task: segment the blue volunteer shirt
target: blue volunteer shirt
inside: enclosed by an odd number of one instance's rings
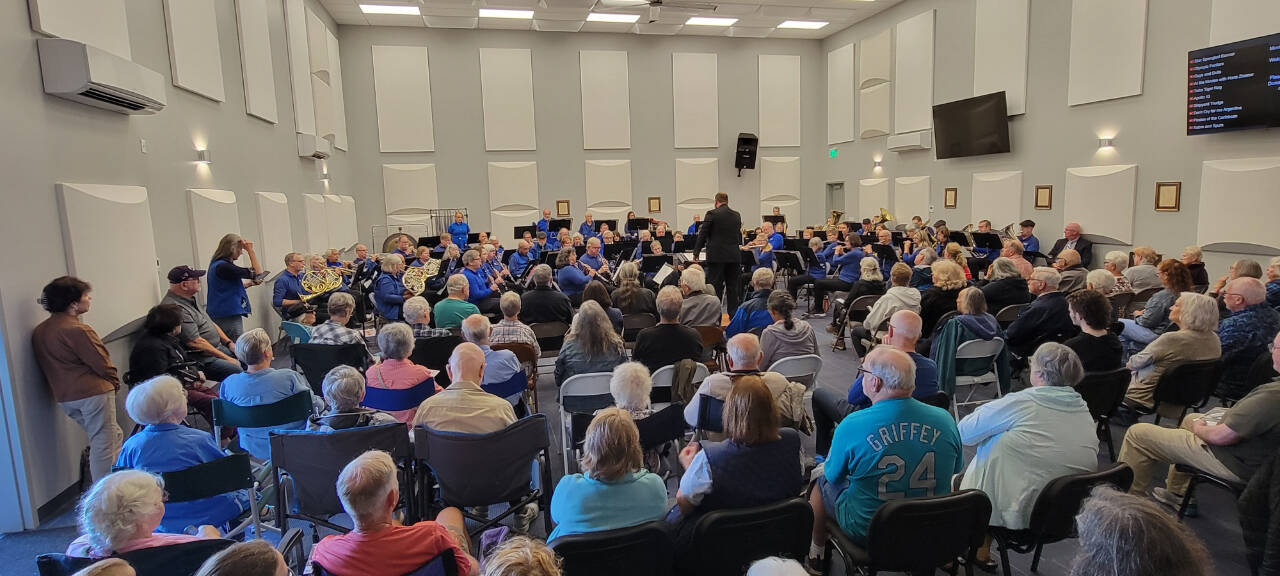
[[[857,282],[860,278],[861,271],[860,266],[861,260],[866,257],[866,253],[859,249],[854,249],[842,255],[832,257],[830,261],[833,266],[839,267],[839,280],[849,283]]]
[[[462,222],[454,222],[448,226],[447,231],[451,236],[452,242],[460,247],[467,246],[468,242],[467,242],[470,231],[468,223]]]
[[[534,223],[538,231],[548,233],[549,227],[549,220],[545,218],[539,220]]]
[[[469,292],[468,301],[474,304],[490,296],[492,289],[490,288],[488,278],[483,269],[475,270],[463,267],[462,273],[468,281],[469,287]]]
[[[599,271],[606,261],[603,256],[602,252],[600,256],[591,256],[588,252],[581,257],[580,257],[578,261],[594,270]]]
[[[307,293],[302,287],[301,280],[302,274],[294,274],[286,270],[278,276],[274,282],[273,289],[273,306],[277,308],[282,307],[283,299],[298,300],[301,294]]]
[[[1024,252],[1040,252],[1040,245],[1038,239],[1033,234],[1025,238],[1019,238],[1024,248]]]
[[[537,259],[537,254],[531,249],[528,255],[522,254],[518,251],[512,254],[508,262],[508,268],[513,278],[520,278],[523,274],[526,268]]]
[[[116,467],[142,470],[156,474],[179,471],[226,456],[210,433],[177,424],[152,424],[130,437],[123,445],[115,465]],[[171,502],[166,504],[159,531],[167,533],[182,533],[189,526],[210,525],[221,528],[248,507],[248,494],[242,490],[185,502]]]
[[[834,506],[839,525],[856,543],[865,544],[868,525],[882,503],[895,499],[941,495],[950,492],[951,477],[963,471],[963,457],[958,430],[950,412],[909,398],[897,398],[881,401],[866,409],[849,414],[837,427],[824,471],[826,481],[841,492]]]
[[[223,380],[219,388],[219,397],[238,406],[254,406],[274,403],[301,392],[312,393],[306,380],[298,373],[288,369],[276,369],[268,368],[254,373],[244,372],[234,374]],[[282,425],[260,428],[238,428],[239,444],[254,457],[263,460],[270,460],[270,447],[268,435],[270,430],[305,430],[307,423],[305,419]]]

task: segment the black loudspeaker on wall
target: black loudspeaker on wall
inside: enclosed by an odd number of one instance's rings
[[[737,145],[735,157],[735,166],[738,170],[738,175],[740,178],[742,169],[755,169],[758,140],[756,135],[749,133],[739,133],[737,141]]]

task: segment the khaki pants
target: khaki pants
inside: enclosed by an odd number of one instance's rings
[[[88,437],[90,452],[90,466],[94,483],[110,473],[120,450],[123,434],[117,423],[115,398],[117,394],[114,391],[78,400],[59,403],[64,412],[85,430]]]
[[[1229,480],[1240,481],[1238,477],[1213,456],[1205,442],[1190,431],[1190,423],[1195,419],[1200,418],[1203,414],[1189,414],[1182,420],[1182,427],[1178,429],[1164,428],[1153,424],[1141,423],[1133,425],[1125,436],[1118,460],[1130,465],[1134,471],[1134,479],[1130,492],[1136,494],[1145,494],[1150,488],[1153,479],[1163,465],[1169,467],[1165,486],[1169,492],[1179,496],[1185,494],[1191,476],[1176,471],[1172,464],[1184,464]]]

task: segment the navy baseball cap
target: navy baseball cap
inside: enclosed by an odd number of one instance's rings
[[[167,275],[170,284],[177,284],[189,279],[202,277],[206,275],[206,271],[193,269],[187,266],[183,265],[172,268]]]

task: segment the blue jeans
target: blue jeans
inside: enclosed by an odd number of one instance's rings
[[[207,357],[199,360],[201,364],[201,369],[208,380],[221,382],[230,375],[243,372],[239,364],[227,361],[220,358],[211,357]]]
[[[1159,334],[1137,323],[1136,320],[1128,319],[1120,319],[1123,325],[1123,329],[1120,338],[1125,350],[1128,355],[1136,354],[1157,338]]]

